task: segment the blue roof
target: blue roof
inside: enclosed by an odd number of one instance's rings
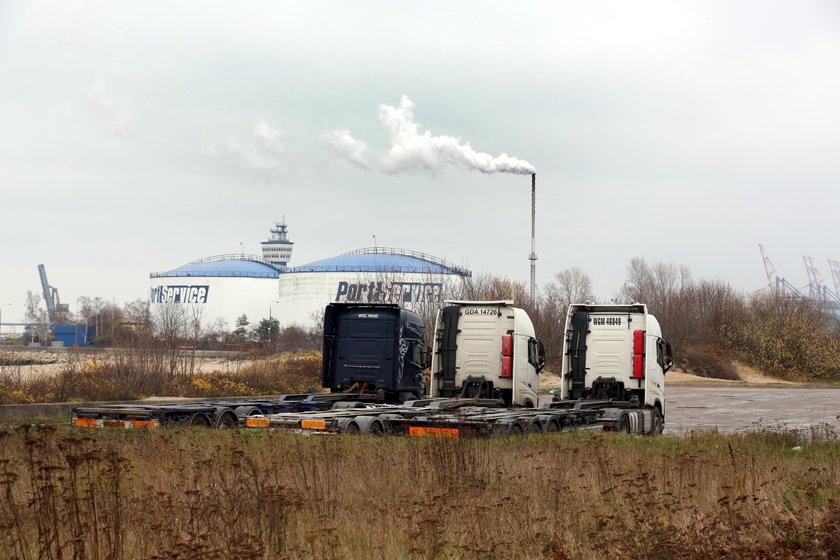
[[[440,259],[417,252],[391,248],[378,247],[362,249],[330,258],[317,261],[293,268],[285,269],[283,273],[322,272],[391,272],[414,273],[449,274],[468,276],[472,275],[469,271]]]
[[[279,278],[280,270],[265,262],[260,257],[247,255],[221,255],[192,262],[166,272],[150,274],[150,278],[163,277],[234,277],[257,278]]]

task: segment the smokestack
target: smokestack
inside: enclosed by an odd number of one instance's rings
[[[536,274],[536,264],[537,256],[535,250],[535,190],[536,174],[534,173],[530,176],[532,177],[531,194],[531,252],[528,259],[531,261],[530,270],[530,296],[532,305],[536,306],[536,292],[535,288]]]

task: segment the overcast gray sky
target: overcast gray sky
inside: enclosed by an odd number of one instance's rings
[[[530,176],[473,171],[460,158],[418,151],[420,166],[395,157],[388,128],[380,120],[380,104],[399,109],[403,94],[411,101],[418,138],[527,161],[537,169],[537,281],[542,286],[559,270],[576,266],[589,273],[600,296],[607,299],[622,285],[628,261],[634,256],[689,265],[696,277],[725,279],[738,289],[756,290],[766,282],[757,243],[764,243],[781,274],[797,286],[808,283],[801,255],[810,254],[830,284],[829,258],[840,260],[837,234],[840,187],[840,6],[836,1],[606,2],[218,2],[51,2],[0,0],[0,299],[4,322],[21,319],[26,289],[41,292],[36,267],[41,262],[71,310],[78,296],[100,296],[120,303],[148,296],[148,276],[205,256],[240,250],[257,253],[271,223],[285,215],[295,247],[293,265],[324,258],[374,243],[423,251],[483,271],[528,281]],[[367,147],[356,159],[334,148],[337,132]]]

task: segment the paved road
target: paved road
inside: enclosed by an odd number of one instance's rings
[[[763,426],[772,428],[782,426],[794,429],[828,424],[832,426],[836,433],[840,434],[840,388],[814,388],[780,387],[764,388],[739,386],[735,387],[668,387],[666,409],[666,433],[678,433],[701,429],[717,429],[722,432],[735,432]]]

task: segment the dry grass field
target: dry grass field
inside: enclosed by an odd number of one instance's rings
[[[310,352],[290,352],[269,356],[229,353],[221,357],[200,352],[176,350],[170,353],[153,348],[116,348],[93,353],[75,349],[61,352],[14,350],[0,350],[0,404],[23,404],[41,402],[68,402],[133,400],[158,397],[198,397],[243,396],[303,392],[320,385],[321,356]]]
[[[713,433],[650,438],[587,432],[533,436],[517,439],[419,439],[340,436],[304,437],[277,431],[168,430],[155,432],[75,431],[62,426],[30,427],[0,428],[0,557],[26,559],[218,558],[223,559],[312,558],[700,558],[840,558],[840,444],[827,434],[758,433],[727,436]]]

